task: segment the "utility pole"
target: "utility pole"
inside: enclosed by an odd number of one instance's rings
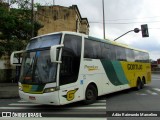
[[[8,0],[8,9],[10,12],[10,0]]]
[[[102,0],[102,4],[103,12],[103,34],[105,40],[105,19],[104,6],[104,0]]]
[[[31,0],[31,21],[32,29],[31,32],[32,30],[31,37],[34,37],[34,0]]]
[[[53,0],[53,7],[55,4],[55,0]]]

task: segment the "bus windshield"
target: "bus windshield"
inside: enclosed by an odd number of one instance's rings
[[[24,60],[23,58],[21,73],[20,78],[20,82],[24,84],[43,84],[53,82],[57,81],[56,80],[56,64],[51,62],[50,57],[50,55],[49,50],[40,50],[42,51],[38,51],[28,52],[24,53]]]
[[[42,48],[49,47],[51,46],[60,44],[60,42],[62,34],[52,34],[50,35],[42,36],[35,38],[31,39],[31,40],[28,45],[27,44],[26,50],[30,50]]]
[[[62,34],[49,34],[51,35],[42,36],[34,38],[30,41],[26,48],[27,52],[24,53],[21,69],[20,82],[23,84],[43,84],[47,83],[56,82],[56,77],[57,65],[56,63],[52,63],[50,59],[50,51],[49,49],[51,46],[60,44],[61,40],[61,38]]]

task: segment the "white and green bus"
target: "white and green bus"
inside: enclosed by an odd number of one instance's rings
[[[21,72],[19,82],[19,94],[21,98],[27,101],[42,104],[58,105],[62,105],[79,101],[84,101],[88,104],[95,102],[98,96],[99,96],[130,88],[135,87],[139,89],[143,88],[144,84],[147,84],[151,82],[151,68],[149,60],[149,55],[146,51],[133,48],[113,41],[94,38],[83,34],[71,32],[57,32],[36,37],[32,38],[27,46],[25,50],[21,51],[13,52],[11,56],[11,64],[21,65]],[[22,54],[22,63],[17,63],[16,58],[17,54]]]

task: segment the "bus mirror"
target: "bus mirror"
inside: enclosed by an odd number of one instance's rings
[[[61,45],[59,45],[51,46],[50,52],[51,62],[60,63],[61,63],[61,61],[57,61],[58,57],[57,59],[57,52],[58,54],[57,50],[58,52],[57,48],[60,48],[64,46],[62,43]]]
[[[22,60],[22,53],[24,53],[24,50],[20,50],[22,51],[18,51],[12,52],[12,53],[10,57],[10,64],[16,66],[21,66]]]

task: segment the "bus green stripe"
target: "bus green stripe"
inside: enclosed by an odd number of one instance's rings
[[[105,72],[108,77],[110,81],[113,85],[117,86],[122,84],[119,80],[116,74],[115,70],[111,61],[109,60],[101,60],[101,62],[105,70]]]
[[[119,80],[122,84],[128,84],[129,83],[125,75],[124,71],[120,62],[118,61],[113,61],[112,63],[115,70],[117,76]]]
[[[116,86],[126,84],[128,84],[128,80],[127,80],[122,67],[120,62],[117,61],[113,61],[113,62],[109,60],[101,60],[101,62],[104,68],[105,72],[109,79],[112,84]]]

